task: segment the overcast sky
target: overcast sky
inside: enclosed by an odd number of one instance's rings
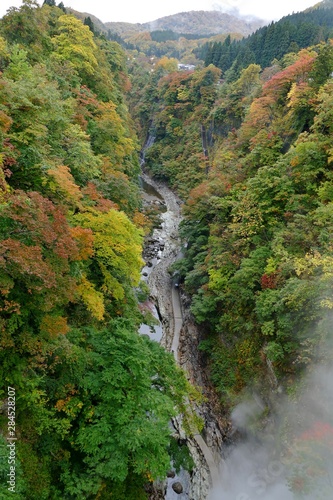
[[[124,21],[133,23],[137,22],[141,23],[151,21],[161,17],[181,12],[193,10],[216,10],[219,8],[224,11],[232,13],[232,9],[238,9],[240,13],[247,16],[252,15],[267,20],[276,20],[293,12],[301,11],[318,3],[318,0],[278,0],[273,2],[265,0],[170,0],[165,1],[153,0],[119,0],[107,2],[107,0],[63,0],[64,6],[83,12],[87,12],[94,15],[104,22],[117,21]],[[0,0],[0,18],[4,15],[9,7],[13,6],[18,7],[22,4],[21,0]],[[42,4],[44,0],[39,0],[38,3]],[[56,0],[57,5],[61,0]]]

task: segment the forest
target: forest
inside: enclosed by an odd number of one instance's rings
[[[333,33],[333,13],[331,0],[327,0],[318,4],[320,8],[309,9],[303,12],[294,13],[259,29],[247,37],[240,40],[231,40],[230,35],[223,41],[208,41],[194,51],[199,58],[204,60],[206,65],[213,64],[221,69],[227,79],[233,79],[240,76],[240,71],[252,63],[257,64],[264,68],[270,65],[274,59],[280,60],[287,52],[295,52],[331,38]]]
[[[198,322],[203,323],[209,336],[202,348],[210,351],[213,342],[216,359],[216,381],[224,376],[218,361],[237,367],[237,376],[226,385],[220,381],[222,393],[227,389],[239,390],[260,366],[267,356],[274,363],[276,371],[283,377],[285,372],[295,372],[318,351],[318,337],[309,341],[308,334],[323,316],[323,310],[331,308],[330,282],[331,242],[330,222],[331,156],[331,105],[333,58],[333,44],[328,41],[285,55],[268,67],[262,68],[257,64],[250,64],[234,82],[224,81],[222,71],[213,65],[190,72],[170,72],[161,76],[161,67],[147,84],[147,92],[134,110],[143,123],[147,118],[148,99],[153,112],[149,130],[157,139],[146,155],[150,171],[158,178],[168,181],[185,201],[182,234],[186,246],[184,258],[176,264],[183,278],[183,286],[192,298],[192,309]],[[321,335],[325,326],[321,321]]]
[[[184,201],[181,229],[184,256],[169,270],[180,275],[180,290],[190,298],[192,314],[203,334],[200,350],[223,411],[231,411],[250,387],[268,399],[279,390],[294,401],[304,376],[317,366],[329,366],[332,358],[333,260],[333,44],[329,22],[332,11],[327,2],[313,12],[290,16],[237,43],[228,37],[217,47],[223,51],[211,61],[214,45],[207,45],[206,62],[192,71],[177,71],[177,60],[164,56],[152,62],[146,53],[125,48],[94,29],[91,22],[84,23],[50,0],[41,7],[31,0],[24,0],[22,7],[10,9],[0,21],[0,329],[0,429],[7,429],[8,386],[16,390],[17,469],[14,499],[42,499],[113,498],[117,500],[146,499],[149,484],[167,474],[175,449],[168,421],[182,413],[190,429],[193,418],[187,402],[200,397],[171,356],[160,345],[137,333],[140,324],[148,320],[141,305],[149,293],[140,282],[143,240],[152,227],[143,207],[138,182],[140,149],[150,134],[156,141],[145,153],[149,174],[172,187]],[[332,459],[333,414],[328,412],[289,441],[295,452],[288,484],[298,499],[315,492],[330,498],[329,464]],[[220,63],[224,49],[246,50],[264,34],[268,40],[274,28],[274,47],[280,48],[287,24],[291,31],[305,34],[299,26],[315,27],[305,41],[291,39],[280,53],[267,52],[266,58],[245,60],[238,66],[236,52],[227,67]],[[0,498],[7,498],[7,483],[0,483]],[[7,464],[0,460],[0,477],[7,475]],[[280,441],[290,439],[288,423]],[[0,450],[6,445],[6,433],[2,430]]]
[[[235,407],[249,390],[257,392],[268,402],[257,425],[262,428],[272,406],[271,402],[281,391],[291,402],[296,402],[306,377],[320,367],[329,369],[332,356],[332,275],[333,267],[332,227],[333,187],[332,167],[333,41],[325,38],[301,49],[288,50],[278,59],[274,56],[267,65],[251,63],[229,78],[214,64],[189,72],[171,72],[158,66],[152,74],[140,99],[133,108],[143,130],[149,129],[156,141],[146,154],[147,165],[154,176],[169,183],[184,200],[182,234],[184,256],[172,269],[181,275],[181,289],[191,297],[191,310],[203,333],[200,348],[223,409]],[[304,411],[297,414],[298,431],[289,432],[294,422],[285,420],[279,443],[290,441],[288,447],[282,446],[286,455],[296,449],[297,458],[291,462],[289,485],[297,498],[313,498],[314,492],[326,499],[333,493],[329,483],[332,459],[333,410],[327,405],[320,416],[304,424]],[[132,93],[137,91],[133,80]],[[331,385],[327,377],[327,391]]]
[[[0,183],[1,187],[0,250],[1,330],[0,364],[1,434],[1,498],[27,499],[102,498],[130,499],[147,498],[143,487],[159,476],[163,477],[170,466],[171,442],[169,423],[171,417],[182,412],[191,392],[187,381],[169,353],[137,332],[144,315],[140,304],[148,293],[140,284],[143,238],[149,229],[149,222],[142,210],[138,182],[140,146],[123,95],[130,87],[125,54],[119,45],[102,37],[95,37],[89,27],[54,5],[39,6],[28,0],[19,8],[11,8],[0,22]],[[16,488],[9,494],[7,480],[8,464],[3,459],[6,442],[8,387],[15,388],[16,414],[11,427],[16,436]]]

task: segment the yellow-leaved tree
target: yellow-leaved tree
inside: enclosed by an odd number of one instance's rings
[[[122,300],[125,296],[125,286],[137,286],[140,279],[140,273],[143,263],[141,255],[142,231],[137,228],[129,219],[124,212],[112,209],[106,213],[103,213],[93,210],[82,213],[75,216],[75,221],[81,226],[92,230],[94,237],[93,248],[94,246],[94,254],[93,258],[97,265],[94,269],[94,275],[91,281],[95,280],[104,294],[117,300]]]
[[[78,73],[81,77],[92,75],[97,67],[96,51],[97,49],[96,45],[93,39],[93,35],[88,26],[86,26],[79,20],[73,16],[67,15],[59,16],[58,23],[58,28],[59,34],[55,35],[53,39],[55,50],[54,56],[61,61],[68,61]]]

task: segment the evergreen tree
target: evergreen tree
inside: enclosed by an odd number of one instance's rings
[[[313,69],[310,75],[313,80],[312,84],[317,87],[319,87],[324,84],[331,75],[333,71],[333,49],[332,45],[328,44],[320,44],[318,56],[314,62]]]
[[[84,25],[88,26],[89,28],[92,33],[95,33],[95,29],[94,24],[90,17],[90,16],[86,17],[85,17],[84,21]]]

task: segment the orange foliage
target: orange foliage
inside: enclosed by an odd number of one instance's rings
[[[135,211],[134,216],[133,214],[132,220],[135,225],[140,228],[149,230],[149,229],[151,226],[151,222],[147,216],[142,213],[138,211]]]
[[[122,86],[123,92],[126,93],[130,91],[132,87],[131,81],[130,80],[127,75],[123,72],[119,72],[119,75]]]
[[[111,209],[119,210],[119,206],[111,200],[104,198],[102,194],[98,190],[96,186],[93,182],[88,182],[86,186],[83,190],[83,194],[89,198],[89,200],[93,201],[95,209],[101,212],[107,212]]]
[[[290,100],[288,105],[289,107],[298,105],[303,94],[304,89],[309,90],[308,79],[316,57],[314,54],[306,50],[302,50],[299,54],[298,60],[283,70],[277,73],[264,83],[261,96],[254,100],[239,132],[239,137],[241,141],[249,140],[260,131],[272,125],[273,121],[279,117],[279,99],[285,101],[289,95]]]
[[[40,327],[41,332],[46,333],[51,338],[55,338],[60,335],[66,335],[69,330],[67,323],[67,319],[59,316],[55,316],[45,315],[42,320]]]
[[[82,196],[82,194],[79,187],[76,183],[68,167],[63,165],[59,165],[56,169],[49,169],[48,174],[55,180],[57,192],[61,192],[65,197],[67,202],[74,203],[72,204],[77,205]]]
[[[279,277],[279,273],[275,272],[271,273],[262,275],[261,280],[261,285],[262,289],[273,289],[277,288]]]
[[[78,89],[72,91],[76,94],[76,98],[77,108],[75,118],[76,123],[80,125],[82,129],[86,131],[87,129],[89,119],[93,118],[94,111],[98,108],[99,103],[96,96],[87,86],[83,85]]]
[[[51,288],[56,286],[55,274],[51,267],[43,260],[42,248],[39,246],[26,245],[16,240],[9,238],[0,242],[0,270],[6,270],[14,277],[21,275],[25,280],[29,282],[30,289],[41,290],[44,288]],[[28,280],[29,275],[38,279],[35,281]],[[14,286],[14,282],[8,284],[9,287]]]
[[[93,247],[93,243],[94,239],[92,231],[88,228],[84,228],[77,226],[70,229],[71,234],[74,239],[77,243],[78,253],[76,260],[85,260],[92,256],[94,252]]]
[[[244,123],[243,128],[250,127],[256,130],[263,128],[270,124],[274,116],[274,109],[276,104],[275,99],[273,95],[266,95],[256,99],[251,105],[249,114]]]
[[[300,435],[298,439],[306,441],[310,440],[321,441],[325,442],[326,445],[333,447],[333,428],[330,424],[323,422],[318,421],[314,423],[311,429],[304,432]]]
[[[309,73],[313,66],[316,56],[305,49],[299,52],[299,59],[293,64],[276,74],[268,81],[263,85],[263,95],[273,95],[276,97],[285,89],[289,90],[288,86],[293,82],[299,83],[307,81]]]
[[[12,119],[6,114],[1,110],[0,111],[0,130],[3,132],[7,132],[9,129],[12,123]]]
[[[195,206],[200,202],[202,203],[204,197],[210,198],[210,185],[209,181],[204,181],[194,188],[191,191],[188,197],[187,203],[188,207]]]
[[[71,236],[69,226],[65,216],[61,208],[56,206],[49,200],[45,198],[37,192],[30,192],[26,194],[22,191],[17,190],[10,198],[10,203],[2,213],[16,223],[11,231],[11,235],[17,239],[21,239],[22,235],[32,235],[28,238],[32,238],[35,245],[41,245],[50,249],[59,257],[63,259],[76,260],[78,254],[78,250],[75,242]]]

